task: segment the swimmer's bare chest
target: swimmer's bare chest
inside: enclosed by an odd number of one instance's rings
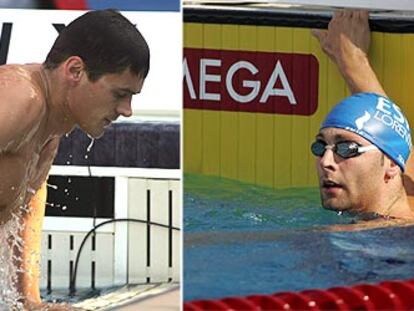
[[[50,140],[46,141],[35,138],[20,145],[18,149],[0,153],[0,222],[7,221],[13,211],[20,206],[24,206],[32,194],[34,188],[38,186],[39,180],[36,180],[42,175],[47,174],[47,172],[39,172],[39,170],[49,170],[50,165],[44,165],[45,162],[54,156],[54,150],[50,150]],[[48,152],[52,154],[47,155]]]

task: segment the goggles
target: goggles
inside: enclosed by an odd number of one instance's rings
[[[327,149],[331,149],[336,154],[343,158],[349,158],[358,156],[365,152],[378,149],[375,145],[361,146],[357,143],[353,141],[347,141],[339,142],[333,145],[329,145],[324,142],[320,140],[316,140],[311,146],[311,151],[315,156],[322,157]]]

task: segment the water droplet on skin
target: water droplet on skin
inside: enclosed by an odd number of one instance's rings
[[[14,189],[15,191],[15,187],[13,185],[10,189],[13,191]]]

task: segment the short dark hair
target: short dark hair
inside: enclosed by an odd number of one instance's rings
[[[81,16],[73,21],[61,31],[50,51],[44,63],[45,68],[50,69],[54,69],[71,56],[79,56],[84,62],[86,66],[86,71],[89,79],[95,81],[104,74],[109,73],[119,73],[128,68],[135,74],[145,78],[149,70],[149,49],[145,40],[136,27],[131,22],[118,12],[112,9],[91,11]]]

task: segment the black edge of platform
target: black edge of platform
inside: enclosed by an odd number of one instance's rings
[[[167,169],[180,169],[180,124],[177,122],[143,122],[133,123],[129,122],[127,123],[117,123],[108,128],[100,139],[96,139],[89,153],[86,152],[88,146],[91,142],[90,138],[78,128],[74,129],[70,134],[61,138],[59,149],[53,165],[99,166],[122,167],[156,168]]]
[[[332,16],[332,12],[320,12],[300,11],[296,8],[290,11],[286,10],[263,10],[243,8],[244,9],[236,8],[187,8],[183,7],[183,14],[184,22],[189,23],[229,24],[242,25],[279,26],[306,28],[326,28]],[[369,21],[371,30],[375,31],[391,33],[414,33],[414,17],[403,16],[377,17],[370,17]]]

